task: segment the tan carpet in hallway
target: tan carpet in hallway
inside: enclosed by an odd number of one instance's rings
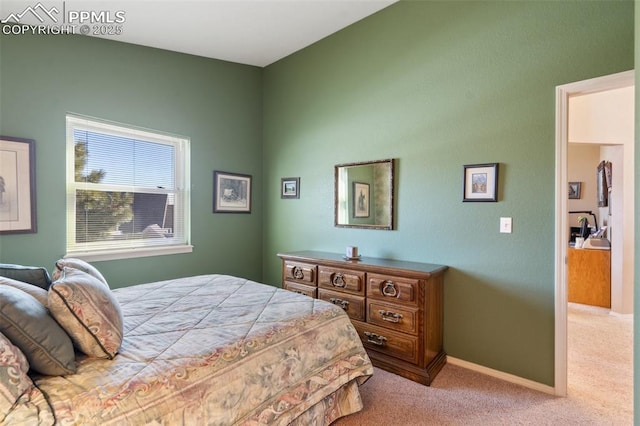
[[[569,389],[567,398],[560,398],[497,379],[457,366],[447,364],[429,388],[376,368],[374,376],[360,388],[365,407],[363,411],[336,421],[334,426],[411,425],[633,425],[632,330],[632,316],[611,314],[608,310],[580,305],[570,304],[568,329]]]

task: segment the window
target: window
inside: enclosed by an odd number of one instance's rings
[[[187,138],[76,116],[67,115],[67,255],[92,260],[101,260],[189,252],[193,249],[190,245],[189,142]]]

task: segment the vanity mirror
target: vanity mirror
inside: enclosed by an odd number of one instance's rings
[[[351,227],[389,230],[393,229],[393,225],[394,159],[335,165],[335,227]]]

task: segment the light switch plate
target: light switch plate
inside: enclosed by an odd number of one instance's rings
[[[500,233],[512,233],[512,218],[510,217],[501,217],[500,220]]]

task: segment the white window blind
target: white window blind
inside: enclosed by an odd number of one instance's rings
[[[189,229],[189,142],[187,138],[71,115],[67,115],[67,255],[96,259],[109,259],[191,251]]]

